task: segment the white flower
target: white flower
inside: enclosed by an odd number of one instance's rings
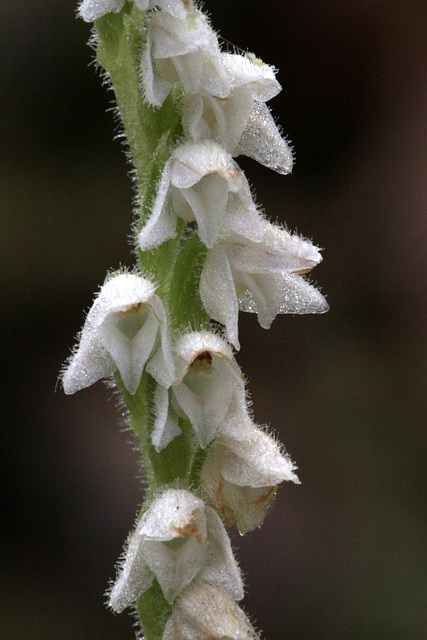
[[[195,435],[201,447],[205,448],[215,437],[219,428],[224,432],[237,439],[244,439],[251,430],[252,424],[248,413],[244,379],[228,344],[219,336],[207,331],[189,333],[182,336],[175,347],[176,361],[176,378],[169,392],[158,387],[155,398],[156,419],[152,435],[152,440],[158,452],[177,435],[178,414],[189,419],[193,427]]]
[[[224,225],[244,237],[257,242],[261,240],[263,235],[263,220],[253,201],[249,185],[242,171],[227,152],[211,139],[198,142],[187,142],[176,148],[166,164],[160,181],[150,217],[138,235],[139,246],[143,250],[150,249],[175,236],[176,215],[188,222],[197,221],[198,233],[203,243],[210,248],[215,244]]]
[[[119,371],[126,389],[133,394],[138,388],[144,368],[161,384],[168,386],[172,383],[173,363],[170,351],[166,315],[161,300],[155,293],[155,286],[150,280],[134,274],[122,273],[108,279],[99,292],[88,314],[80,336],[79,344],[62,375],[62,380],[65,393],[71,394]]]
[[[195,140],[206,138],[213,138],[235,157],[241,154],[251,157],[262,164],[283,174],[288,174],[292,170],[293,158],[292,151],[276,125],[265,102],[278,94],[281,89],[280,85],[275,78],[274,69],[254,57],[223,53],[222,60],[230,78],[231,88],[229,96],[225,98],[220,98],[203,91],[193,95],[188,93],[184,97],[183,125],[185,134]]]
[[[162,640],[259,640],[258,636],[241,608],[237,606],[227,591],[204,582],[200,582],[191,585],[184,590],[174,605],[171,616],[167,622]]]
[[[111,12],[118,13],[124,7],[126,0],[84,0],[80,3],[78,12],[85,22],[91,22],[106,14]],[[141,11],[146,11],[156,6],[178,17],[184,18],[186,14],[185,0],[128,0],[134,2],[135,6]]]
[[[155,575],[168,602],[172,603],[178,595],[195,577],[226,589],[234,599],[239,600],[243,597],[243,585],[239,569],[234,558],[229,540],[223,524],[214,510],[204,504],[202,500],[188,491],[179,489],[169,489],[159,496],[142,516],[129,540],[122,568],[109,596],[109,604],[115,611],[120,612],[135,601],[150,586]]]
[[[238,350],[238,310],[257,312],[260,325],[264,328],[269,328],[276,315],[282,313],[302,314],[307,313],[322,313],[328,310],[328,306],[323,296],[299,274],[308,272],[322,260],[320,252],[311,242],[289,232],[264,220],[263,224],[264,232],[262,241],[256,243],[232,233],[223,233],[219,242],[209,251],[202,271],[200,283],[200,294],[206,311],[212,318],[225,325],[229,340]]]
[[[203,90],[223,98],[228,95],[230,88],[230,80],[222,62],[217,38],[205,15],[198,10],[190,8],[184,18],[178,17],[165,11],[155,13],[148,21],[146,45],[143,51],[141,65],[142,81],[146,98],[153,106],[161,106],[175,83],[179,84],[187,93],[196,93]]]
[[[251,434],[240,442],[222,433],[210,448],[201,471],[201,486],[202,490],[215,507],[226,525],[231,526],[235,521],[239,531],[242,535],[262,525],[265,516],[275,496],[277,485],[286,480],[300,484],[294,472],[296,468],[288,456],[283,454],[277,442],[269,434],[253,425]]]

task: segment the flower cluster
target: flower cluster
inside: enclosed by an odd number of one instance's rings
[[[147,426],[149,457],[155,461],[184,437],[183,430],[190,428],[192,437],[185,454],[189,459],[187,475],[150,488],[145,505],[129,537],[117,577],[109,593],[109,604],[117,613],[125,609],[158,584],[171,612],[163,627],[163,640],[207,638],[234,640],[254,640],[258,635],[236,602],[243,598],[243,583],[225,527],[235,524],[242,535],[261,525],[281,482],[288,480],[298,483],[294,464],[267,429],[255,425],[246,392],[245,380],[232,351],[239,348],[238,311],[256,312],[260,325],[268,329],[277,314],[322,313],[328,309],[324,296],[303,277],[322,260],[319,250],[309,241],[266,219],[254,201],[247,179],[234,159],[243,154],[282,174],[290,173],[294,156],[265,104],[281,90],[273,69],[254,56],[223,52],[207,17],[188,0],[82,0],[78,12],[85,21],[97,21],[110,13],[141,12],[142,46],[137,47],[142,102],[160,112],[171,91],[180,91],[179,107],[183,135],[172,145],[154,186],[150,210],[136,229],[137,250],[157,261],[163,258],[155,250],[174,241],[177,256],[190,238],[198,236],[203,247],[201,269],[190,276],[198,281],[194,296],[208,322],[197,326],[190,316],[176,320],[167,287],[160,287],[150,274],[156,270],[138,268],[110,273],[89,310],[78,344],[61,374],[64,391],[69,395],[102,379],[114,376],[131,414],[135,403],[144,396],[146,416],[137,415]]]

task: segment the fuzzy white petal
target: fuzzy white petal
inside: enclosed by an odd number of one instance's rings
[[[256,488],[276,485],[284,481],[292,481],[298,484],[299,480],[294,472],[296,468],[290,459],[282,453],[274,438],[259,428],[253,427],[250,436],[244,440],[238,441],[223,435],[219,441],[227,455],[222,465],[221,472],[223,477],[229,482],[238,486],[249,486]]]
[[[224,239],[227,256],[233,268],[239,271],[250,273],[300,273],[309,271],[322,261],[322,257],[318,248],[309,241],[296,234],[292,234],[278,225],[272,224],[267,221],[263,221],[263,237],[261,242],[253,242],[245,238],[230,234],[228,240]]]
[[[243,582],[239,568],[234,557],[229,538],[223,524],[215,511],[211,507],[206,507],[206,519],[209,532],[207,549],[205,562],[202,569],[199,574],[198,578],[216,586],[224,588],[230,593],[234,600],[240,601],[244,596]]]
[[[87,22],[92,22],[98,18],[110,12],[118,13],[123,7],[125,3],[125,0],[85,0],[80,4],[78,14]]]
[[[177,436],[181,434],[181,430],[178,423],[178,418],[169,405],[169,392],[165,387],[158,385],[155,392],[154,402],[155,408],[155,420],[151,438],[153,445],[158,453],[163,449]]]
[[[228,259],[225,248],[220,242],[212,250],[208,252],[202,272],[200,282],[200,293],[203,304],[210,317],[223,324],[226,328],[228,338],[231,343],[236,349],[240,348],[238,337],[238,322],[239,302],[236,293],[232,271]]]
[[[292,151],[286,140],[282,137],[268,107],[262,102],[255,102],[254,106],[245,128],[236,146],[233,151],[233,157],[241,154],[252,158],[264,166],[284,175],[291,173],[293,165],[293,156]]]
[[[247,55],[243,56],[238,54],[224,53],[222,56],[223,63],[232,80],[232,88],[245,86],[250,89],[254,99],[263,102],[267,101],[274,97],[281,91],[281,87],[275,77],[275,73],[274,68],[264,63],[259,59],[254,56]]]
[[[150,280],[134,274],[123,273],[110,278],[102,287],[86,319],[80,338],[79,345],[64,372],[62,377],[65,393],[72,393],[92,384],[102,377],[108,377],[118,370],[128,391],[133,394],[138,387],[144,367],[151,357],[150,372],[158,381],[166,386],[171,384],[173,376],[173,368],[168,339],[166,318],[162,303],[155,293],[155,286]]]
[[[325,313],[330,308],[324,297],[317,289],[301,276],[292,274],[268,274],[264,275],[246,275],[244,284],[247,288],[246,292],[239,299],[240,310],[258,313],[259,323],[265,328],[269,328],[272,321],[277,314],[294,314]]]
[[[109,595],[109,599],[108,603],[118,614],[130,605],[145,591],[152,586],[153,577],[146,566],[141,538],[137,533],[133,533],[129,540],[125,554],[125,559],[120,571],[117,579]]]

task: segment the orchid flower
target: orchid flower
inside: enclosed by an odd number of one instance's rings
[[[194,94],[203,90],[220,97],[226,97],[230,90],[230,80],[222,61],[217,37],[209,24],[207,17],[197,9],[189,8],[185,17],[177,16],[165,11],[155,13],[149,18],[146,42],[142,55],[141,66],[142,81],[146,99],[154,106],[161,106],[174,85],[181,86],[185,92]]]
[[[262,525],[265,516],[275,496],[277,485],[286,480],[299,484],[298,478],[294,472],[296,468],[288,456],[282,453],[281,449],[272,436],[254,425],[249,436],[243,440],[238,441],[222,433],[210,448],[201,471],[201,484],[202,490],[212,503],[227,526],[231,526],[235,521],[239,531],[242,535]]]
[[[186,94],[184,98],[183,125],[185,133],[194,140],[209,138],[215,139],[234,157],[241,155],[249,156],[262,164],[283,174],[289,173],[292,169],[293,159],[292,151],[285,139],[281,135],[268,108],[264,103],[279,93],[281,88],[275,77],[274,69],[253,56],[223,53],[221,58],[230,78],[231,85],[230,94],[225,98],[220,98],[205,91],[200,91],[196,94]]]
[[[228,344],[216,334],[205,331],[184,334],[175,346],[175,379],[173,385],[169,391],[159,386],[156,391],[155,400],[155,409],[156,417],[151,440],[159,452],[180,432],[178,425],[178,416],[184,417],[190,420],[199,445],[204,448],[215,438],[219,427],[227,434],[237,439],[244,439],[251,431],[251,420],[248,412],[244,379]]]
[[[122,273],[107,279],[88,314],[76,349],[62,375],[62,382],[65,393],[70,394],[91,385],[101,378],[107,378],[119,371],[125,387],[131,394],[135,393],[139,385],[144,367],[161,385],[170,386],[173,374],[173,363],[170,350],[166,314],[161,300],[155,293],[155,286],[149,279],[130,273]]]
[[[230,543],[223,524],[214,510],[206,506],[201,499],[188,491],[179,489],[169,489],[156,498],[141,518],[129,540],[121,569],[118,577],[110,592],[109,604],[118,613],[131,604],[146,590],[151,586],[153,578],[157,579],[168,602],[172,603],[179,594],[195,577],[227,590],[236,601],[243,597],[243,584],[239,569],[233,556]]]
[[[177,147],[172,154],[163,171],[150,217],[139,233],[138,240],[140,249],[145,250],[158,246],[169,239],[175,237],[177,215],[188,222],[196,221],[199,237],[208,248],[212,248],[219,236],[223,226],[255,242],[261,241],[263,234],[263,224],[261,216],[253,201],[249,185],[242,171],[223,148],[212,140],[196,142],[187,142]]]
[[[319,250],[311,242],[289,232],[279,226],[263,220],[263,241],[255,242],[234,233],[224,232],[218,243],[208,252],[201,276],[200,285],[200,293],[205,309],[210,316],[225,326],[229,340],[238,350],[238,310],[256,312],[260,325],[264,328],[269,328],[276,315],[286,313],[302,314],[309,313],[322,313],[328,310],[328,306],[323,296],[300,275],[308,272],[322,260]]]

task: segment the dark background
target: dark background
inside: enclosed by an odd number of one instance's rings
[[[255,317],[242,314],[240,363],[249,380],[257,422],[272,424],[299,466],[302,486],[284,485],[263,529],[234,540],[250,588],[243,604],[269,640],[421,640],[427,637],[425,530],[426,374],[427,96],[427,3],[423,0],[273,0],[266,2],[207,0],[206,5],[223,37],[277,66],[284,92],[270,104],[295,147],[297,160],[293,175],[283,178],[247,160],[241,162],[271,220],[278,218],[324,247],[324,261],[314,275],[332,307],[327,316],[278,317],[268,333],[259,327]],[[131,185],[109,108],[113,96],[100,85],[88,46],[89,26],[74,18],[74,0],[16,0],[0,3],[1,36],[0,88],[1,192],[4,372],[4,398],[2,484],[3,512],[0,636],[6,640],[101,640],[133,638],[132,619],[125,613],[115,617],[103,608],[104,593],[143,494],[140,468],[110,391],[100,383],[69,398],[55,387],[58,373],[107,268],[133,264],[127,237],[131,220]]]

